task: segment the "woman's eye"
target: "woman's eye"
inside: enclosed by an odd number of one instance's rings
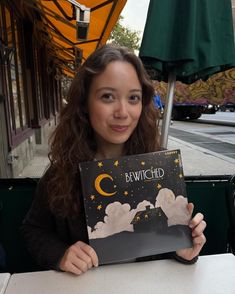
[[[129,101],[134,104],[139,103],[137,102],[141,101],[141,96],[137,95],[132,95],[129,97]]]
[[[104,101],[112,101],[113,99],[113,95],[109,93],[106,93],[102,95],[101,99]]]

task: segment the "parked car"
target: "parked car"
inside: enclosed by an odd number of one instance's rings
[[[219,107],[217,105],[211,104],[207,104],[204,106],[203,113],[206,114],[214,114],[218,111]]]
[[[234,112],[235,110],[235,103],[231,102],[226,102],[228,103],[225,103],[221,105],[219,106],[221,107],[219,107],[221,111],[225,112],[226,111]]]

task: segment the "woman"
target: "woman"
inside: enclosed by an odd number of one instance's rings
[[[30,252],[40,266],[46,269],[55,269],[70,272],[79,275],[94,266],[98,266],[98,258],[93,248],[88,245],[88,241],[78,168],[78,164],[83,161],[96,160],[155,151],[159,150],[159,136],[156,124],[157,118],[152,99],[154,90],[141,62],[133,53],[124,48],[106,45],[92,53],[80,69],[71,86],[68,96],[68,104],[62,109],[59,123],[53,135],[51,143],[51,150],[49,155],[51,166],[39,183],[33,204],[23,223],[22,232]],[[195,261],[205,241],[204,230],[206,225],[202,214],[197,213],[190,223],[194,244],[192,248],[177,251],[173,256],[185,263],[191,263]],[[189,204],[188,208],[191,214],[194,206]]]

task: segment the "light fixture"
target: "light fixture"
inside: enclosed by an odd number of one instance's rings
[[[83,50],[79,48],[74,48],[75,60],[75,69],[78,69],[82,63],[83,54]]]
[[[76,18],[76,36],[77,40],[79,40],[83,41],[87,39],[88,32],[90,20],[90,8],[86,7],[85,5],[81,5],[81,4],[74,0],[68,0],[69,2],[75,6]]]

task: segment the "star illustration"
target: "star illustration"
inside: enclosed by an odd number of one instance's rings
[[[144,160],[143,162],[142,160],[141,165],[143,165],[144,167],[145,163]]]
[[[102,167],[103,165],[103,163],[102,162],[98,162],[98,167]]]
[[[176,164],[179,163],[179,159],[175,159],[174,161]]]
[[[102,209],[102,205],[101,204],[97,206],[97,210],[101,210]]]
[[[184,176],[181,174],[179,174],[179,177],[182,178]]]
[[[95,200],[95,195],[91,195],[90,198],[91,200]]]
[[[114,163],[114,166],[118,167],[117,166],[119,165],[119,161],[117,159]]]
[[[162,185],[161,187],[161,184],[158,183],[156,187],[158,188],[156,189],[161,189]]]
[[[128,195],[128,191],[124,191],[123,195],[124,193],[124,196],[126,196]]]

